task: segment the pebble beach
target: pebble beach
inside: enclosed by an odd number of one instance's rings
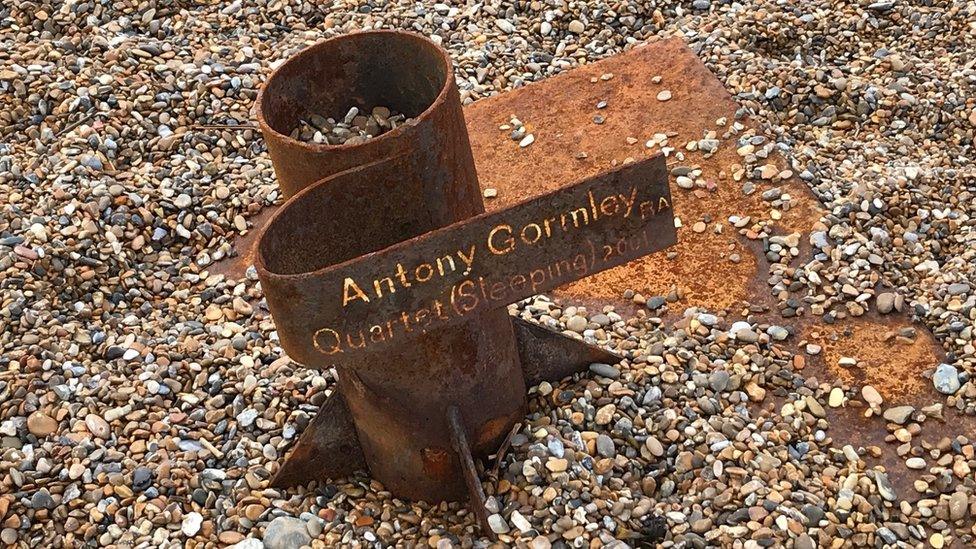
[[[16,547],[233,547],[240,549],[319,547],[737,547],[968,547],[976,544],[976,433],[944,424],[946,417],[976,417],[976,1],[874,1],[510,2],[461,3],[258,0],[211,4],[139,0],[54,2],[41,0],[0,5],[0,489],[0,543]],[[215,268],[236,253],[234,242],[254,227],[256,216],[282,201],[265,145],[252,116],[255,96],[270,72],[290,55],[326,37],[373,28],[403,29],[428,36],[452,55],[462,102],[466,105],[664,38],[681,37],[732,96],[757,132],[739,135],[736,120],[692,143],[668,143],[668,135],[634,128],[633,144],[703,153],[731,147],[742,166],[734,185],[779,210],[791,201],[777,182],[799,177],[823,211],[810,235],[765,236],[762,282],[776,301],[777,321],[703,307],[673,294],[645,295],[640,279],[621,297],[637,305],[638,315],[541,295],[510,306],[509,312],[624,355],[619,364],[592,364],[588,372],[529,389],[529,411],[502,454],[481,464],[493,543],[464,503],[429,504],[398,499],[364,474],[288,489],[271,488],[268,481],[336,383],[333,372],[307,369],[284,355],[254,269],[232,278]],[[836,358],[839,375],[818,378],[802,365],[832,351],[811,340],[798,345],[792,321],[800,315],[825,326],[864,316],[901,314],[915,322],[889,337],[894,342],[931,334],[942,351],[896,381],[923,386],[935,395],[919,406],[901,403],[880,383],[864,383],[857,356]],[[382,105],[362,105],[362,112],[312,113],[293,134],[304,141],[355,144],[410,121]],[[914,474],[905,488],[874,462],[881,447],[835,441],[832,409],[883,419],[885,442]],[[517,154],[535,147],[539,130],[513,112],[499,122],[498,136]],[[684,198],[709,186],[690,169],[672,177],[672,194]],[[732,233],[751,227],[744,215],[715,220]],[[648,91],[658,102],[674,101],[667,82]],[[594,125],[613,113],[606,103],[594,107]]]

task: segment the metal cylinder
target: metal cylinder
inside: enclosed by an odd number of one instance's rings
[[[330,296],[312,295],[316,270],[357,257],[483,212],[483,205],[451,63],[447,53],[423,37],[396,31],[370,31],[329,39],[304,50],[274,70],[259,96],[257,117],[287,202],[273,217],[259,238],[255,264],[284,348],[295,359],[313,368],[332,367],[333,360],[317,351],[313,341],[292,336],[290,328]],[[371,474],[398,496],[431,501],[462,498],[466,492],[458,457],[453,450],[448,410],[455,406],[463,420],[466,438],[474,455],[492,452],[525,410],[525,387],[510,320],[505,309],[487,312],[462,324],[422,334],[393,349],[361,355],[355,362],[336,364],[340,391],[346,399]],[[314,113],[338,115],[353,106],[367,109],[380,104],[409,116],[413,121],[358,145],[327,145],[303,143],[288,136],[301,117]]]

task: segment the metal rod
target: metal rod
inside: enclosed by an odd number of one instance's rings
[[[486,498],[466,438],[463,421],[461,414],[456,406],[449,406],[447,413],[447,419],[451,434],[453,448],[460,462],[461,467],[468,490],[469,498],[469,505],[476,515],[482,528],[484,534],[490,537],[493,541],[497,539],[489,524],[486,503]]]

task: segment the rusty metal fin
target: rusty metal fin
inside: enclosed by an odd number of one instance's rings
[[[544,381],[555,382],[579,372],[586,371],[591,363],[615,364],[622,360],[621,356],[596,346],[517,317],[512,317],[520,359],[527,386],[531,386]]]

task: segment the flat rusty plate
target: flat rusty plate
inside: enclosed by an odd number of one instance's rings
[[[757,185],[757,191],[747,196],[731,175],[742,164],[735,138],[722,139],[719,149],[711,156],[684,150],[685,143],[702,138],[711,129],[721,135],[728,127],[716,124],[721,119],[732,124],[738,107],[731,95],[680,38],[652,43],[519,89],[473,103],[464,109],[481,187],[497,188],[498,198],[486,201],[488,211],[631,159],[657,152],[643,143],[654,133],[668,133],[669,144],[686,156],[681,162],[670,156],[669,167],[690,166],[702,169],[702,178],[715,184],[711,191],[674,189],[674,216],[681,221],[676,246],[557,289],[552,295],[567,302],[600,308],[611,303],[621,315],[634,310],[634,304],[622,296],[629,289],[648,297],[676,292],[680,297],[672,307],[676,314],[692,305],[737,315],[745,302],[770,309],[759,321],[793,326],[798,335],[787,342],[790,350],[801,355],[807,341],[825,347],[821,356],[806,356],[806,375],[828,383],[871,384],[885,397],[885,405],[913,404],[917,407],[943,401],[923,372],[934,368],[945,356],[937,341],[925,328],[914,324],[908,312],[880,316],[872,314],[825,326],[815,315],[786,319],[778,315],[767,281],[768,265],[760,246],[729,229],[730,215],[768,221],[774,234],[799,233],[803,251],[824,210],[805,184],[797,178]],[[891,441],[891,433],[881,418],[864,418],[858,410],[828,409],[835,422],[832,428],[833,445],[876,446],[882,449],[881,460],[902,498],[917,499],[921,496],[910,487],[918,472],[908,470]],[[792,196],[791,208],[772,221],[769,203],[762,201],[761,191],[776,186]],[[500,127],[514,117],[519,118],[536,138],[531,146],[520,149]],[[914,325],[919,334],[915,342],[894,352],[886,334]],[[976,432],[975,418],[955,415],[947,407],[946,416],[953,418],[949,429],[959,433]],[[848,372],[836,366],[840,356],[856,357],[869,365],[860,372]],[[789,167],[784,158],[773,154],[768,160],[781,169]],[[671,100],[657,101],[658,91],[671,90]],[[710,229],[700,233],[690,230],[700,220]],[[716,224],[726,225],[722,234],[711,230]],[[593,123],[596,115],[604,117],[601,125]],[[744,135],[753,125],[744,120]],[[608,102],[605,109],[595,108],[600,101]]]
[[[669,134],[668,146],[675,148],[668,160],[669,167],[684,166],[701,168],[702,178],[714,184],[712,191],[674,189],[675,215],[682,221],[677,246],[564,287],[555,295],[594,305],[617,304],[619,312],[631,304],[621,296],[629,289],[647,296],[666,295],[675,287],[685,304],[707,307],[716,311],[736,306],[743,301],[762,302],[768,295],[758,257],[748,249],[748,243],[729,227],[720,235],[711,229],[717,224],[726,224],[731,214],[768,220],[770,207],[757,192],[746,196],[731,174],[742,160],[736,152],[736,135],[722,140],[718,150],[710,156],[684,149],[687,142],[702,139],[707,131],[714,130],[720,137],[734,121],[738,106],[723,86],[681,39],[671,39],[641,47],[468,106],[464,112],[481,185],[497,189],[498,197],[485,202],[489,211],[604,171],[630,158],[639,159],[659,153],[661,147],[647,148],[644,144],[655,134]],[[792,196],[793,207],[775,224],[781,233],[806,232],[819,218],[818,204],[800,180],[775,183]],[[522,121],[536,140],[523,149],[498,126],[509,123],[512,115]],[[705,222],[709,230],[698,233],[690,230],[697,221]],[[671,92],[671,100],[658,101],[657,94],[665,89]],[[785,168],[783,159],[774,160]],[[717,125],[724,117],[726,126]]]
[[[377,351],[393,343],[408,344],[411,338],[552,289],[564,283],[581,279],[675,244],[676,239],[666,165],[662,154],[637,162],[633,162],[524,201],[450,225],[373,252],[313,271],[293,270],[309,262],[290,260],[307,252],[310,235],[315,235],[317,250],[343,249],[344,242],[328,240],[336,232],[319,228],[335,222],[330,216],[316,217],[322,203],[341,210],[345,200],[355,200],[346,187],[325,181],[292,197],[267,226],[260,239],[257,260],[260,272],[276,273],[262,278],[283,346],[296,350],[311,341],[317,351],[337,361],[351,360],[364,351]]]

